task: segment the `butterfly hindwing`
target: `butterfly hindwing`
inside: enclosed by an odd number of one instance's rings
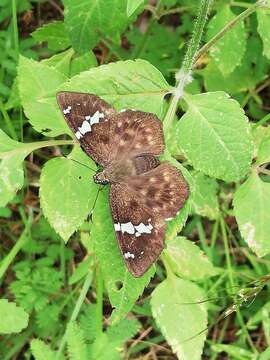
[[[110,119],[115,112],[115,109],[99,97],[93,94],[70,92],[63,91],[57,94],[57,101],[69,126],[82,147],[88,155],[90,155],[93,160],[102,165],[106,165],[108,161],[111,150],[112,144],[109,137],[110,127]]]
[[[163,244],[166,226],[166,222],[175,217],[186,201],[189,192],[188,185],[180,172],[168,162],[161,163],[156,156],[160,155],[164,149],[164,139],[161,121],[154,114],[130,110],[125,110],[118,112],[106,102],[97,96],[92,94],[69,92],[63,92],[57,93],[57,101],[69,126],[85,152],[95,161],[105,168],[100,175],[95,177],[98,183],[111,183],[110,192],[110,204],[114,226],[120,249],[128,269],[136,277],[142,276],[149,267],[156,261],[163,249]]]
[[[134,193],[130,192],[126,184],[112,184],[110,190],[110,203],[115,230],[121,252],[128,269],[136,277],[143,275],[146,270],[156,261],[163,249],[163,240],[165,232],[165,222],[156,214],[152,210],[147,208]]]
[[[151,209],[160,215],[165,221],[169,221],[176,216],[178,212],[184,205],[188,197],[189,191],[187,183],[180,171],[173,166],[168,162],[162,162],[160,165],[142,174],[135,176],[131,176],[128,180],[127,186],[129,191],[136,193],[147,208]]]

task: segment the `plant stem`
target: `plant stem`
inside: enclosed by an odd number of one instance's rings
[[[66,276],[65,259],[65,244],[63,239],[61,237],[60,242],[60,272],[62,275],[63,282],[66,287]]]
[[[211,4],[211,0],[201,0],[191,39],[190,40],[188,46],[181,69],[176,76],[178,82],[174,92],[167,112],[163,124],[166,139],[168,136],[168,131],[171,125],[173,118],[174,117],[179,99],[183,96],[184,87],[190,82],[191,78],[191,72],[194,62],[195,55],[199,46],[203,32],[209,10]]]
[[[0,152],[0,158],[5,158],[3,157],[14,155],[18,153],[21,154],[23,150],[29,153],[38,149],[46,147],[64,145],[70,145],[75,144],[73,140],[47,140],[49,141],[44,141],[29,143],[25,143],[21,145],[23,146],[17,147],[13,150],[8,151],[4,152]]]
[[[12,123],[12,121],[9,116],[7,112],[1,99],[0,100],[0,110],[2,114],[4,120],[6,124],[6,126],[9,132],[9,135],[13,138],[11,139],[17,140],[17,135]]]
[[[96,302],[96,333],[98,337],[102,332],[103,330],[103,277],[100,266],[99,265],[98,270],[96,273],[96,283],[97,281],[96,287],[97,285],[96,294],[97,297]]]
[[[18,60],[19,54],[19,36],[18,32],[17,15],[17,7],[16,0],[12,0],[12,21],[13,29],[14,43],[14,47],[16,52],[16,56]]]
[[[80,294],[78,299],[76,303],[73,311],[69,321],[67,325],[65,333],[61,341],[57,355],[56,359],[58,360],[59,359],[64,348],[66,343],[67,329],[70,323],[76,320],[79,313],[82,305],[89,289],[92,282],[92,272],[89,272],[87,275],[85,280]]]
[[[253,128],[256,128],[263,125],[269,120],[270,120],[270,113],[268,114],[261,119],[256,123],[253,125]]]
[[[229,279],[231,288],[235,288],[235,285],[233,275],[233,270],[230,255],[229,243],[227,235],[225,223],[223,218],[221,215],[220,220],[220,225],[222,236],[224,246],[226,261],[228,272]],[[251,338],[246,327],[241,313],[237,307],[236,309],[236,315],[241,327],[242,327],[243,332],[246,336],[247,341],[254,352],[255,353],[257,353],[257,350],[253,343]]]
[[[10,265],[16,256],[23,246],[29,239],[31,235],[30,233],[32,221],[33,220],[31,211],[30,214],[27,220],[23,217],[23,221],[25,225],[25,228],[13,247],[7,255],[2,261],[0,267],[0,281]],[[22,216],[22,211],[20,211],[20,212]]]
[[[232,20],[221,30],[208,42],[203,46],[199,50],[196,55],[194,60],[194,64],[198,61],[200,57],[206,53],[212,46],[216,44],[218,40],[224,36],[228,31],[234,27],[240,22],[244,20],[245,18],[249,16],[259,8],[261,7],[265,7],[265,1],[261,0],[260,0],[253,4],[249,4],[250,6],[244,11],[237,16]]]

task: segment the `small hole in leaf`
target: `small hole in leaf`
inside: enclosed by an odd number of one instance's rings
[[[82,179],[82,176],[77,177],[80,179]]]
[[[53,131],[49,128],[44,128],[46,129],[42,129],[41,132],[43,133],[47,133],[51,131]]]
[[[123,286],[123,282],[121,281],[116,281],[115,284],[117,290],[121,290]]]

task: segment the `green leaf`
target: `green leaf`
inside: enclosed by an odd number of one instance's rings
[[[136,319],[129,320],[123,319],[117,324],[109,327],[106,333],[104,333],[100,336],[97,337],[94,343],[90,348],[91,354],[91,359],[100,360],[108,360],[106,359],[114,360],[118,360],[123,359],[123,349],[126,341],[133,337],[139,330],[140,324]]]
[[[18,72],[19,90],[22,103],[26,115],[29,119],[29,121],[36,131],[46,133],[47,136],[56,136],[65,133],[69,133],[68,127],[60,111],[57,106],[56,99],[56,94],[61,84],[67,80],[66,76],[62,73],[51,67],[46,65],[21,56],[19,61]]]
[[[69,285],[72,285],[80,280],[87,275],[89,271],[93,264],[93,257],[89,256],[81,262],[79,264],[72,274],[69,279]]]
[[[69,323],[67,327],[67,334],[66,332],[69,357],[70,360],[89,360],[89,357],[87,352],[87,348],[83,332],[77,324],[76,322],[69,322]]]
[[[179,139],[179,143],[185,155],[195,168],[210,176],[218,178],[227,181],[237,181],[244,177],[248,171],[250,166],[253,153],[253,144],[249,124],[243,110],[236,101],[228,97],[227,93],[221,92],[213,92],[190,96],[185,95],[185,99],[188,105],[188,109],[186,113],[180,120],[176,129],[176,135]]]
[[[24,159],[33,149],[33,144],[23,144],[13,140],[6,135],[1,129],[0,132],[0,159],[2,159],[0,165],[0,206],[5,206],[14,196],[17,191],[22,188],[24,182],[24,178],[23,163]]]
[[[18,333],[22,331],[22,329],[26,328],[28,324],[29,316],[24,310],[23,308],[16,306],[16,304],[5,299],[0,299],[0,317],[2,320],[0,323],[0,332],[1,334],[5,334]]]
[[[137,9],[138,8],[142,5],[146,3],[146,0],[127,0],[127,16],[130,17]]]
[[[269,136],[262,140],[258,149],[256,163],[260,165],[266,163],[270,162],[270,134],[269,132]]]
[[[197,285],[189,281],[180,279],[171,274],[169,278],[158,285],[152,294],[151,303],[153,315],[163,335],[174,351],[177,355],[179,359],[185,359],[200,360],[206,335],[207,317],[206,305],[202,303],[196,303],[204,300],[204,293]]]
[[[115,323],[122,319],[133,306],[135,302],[149,282],[154,273],[154,267],[151,267],[141,278],[135,278],[128,271],[124,264],[117,242],[112,222],[111,212],[109,208],[108,193],[107,189],[104,189],[100,194],[93,215],[93,219],[92,236],[94,243],[95,252],[100,263],[105,280],[106,286],[111,304],[114,308],[110,322]]]
[[[112,105],[118,110],[125,108],[129,108],[154,113],[161,118],[163,110],[163,100],[164,96],[171,88],[162,75],[157,69],[148,62],[143,60],[137,60],[135,61],[129,60],[127,61],[121,61],[97,67],[73,77],[73,78],[62,86],[60,90],[87,92],[93,93],[99,96]]]
[[[79,56],[74,57],[71,64],[70,75],[73,76],[78,74],[89,69],[97,66],[97,60],[95,54],[91,51],[89,51],[84,54]]]
[[[186,239],[185,237],[176,237],[176,238],[168,242],[166,250],[164,250],[164,254],[171,267],[175,274],[179,275],[181,277],[191,280],[200,280],[206,277],[213,276],[217,274],[216,270],[205,254],[202,252],[200,248],[191,241]]]
[[[257,17],[258,25],[257,29],[263,43],[263,53],[269,60],[270,58],[270,35],[269,31],[270,25],[270,11],[266,9],[258,9],[257,12]]]
[[[88,0],[76,0],[76,3],[72,0],[64,0],[65,10],[65,24],[71,40],[73,47],[77,52],[82,53],[88,51],[94,47],[103,37],[109,38],[119,36],[131,20],[127,16],[126,12],[127,6],[127,0],[92,0],[90,4]]]
[[[239,22],[236,26],[231,29],[210,49],[210,53],[214,61],[222,73],[225,75],[230,73],[240,64],[245,52],[246,46],[246,35],[245,31],[244,22]],[[219,11],[210,21],[208,26],[207,37],[208,41],[214,36],[221,30],[223,29],[225,25],[236,17],[233,13],[228,5]]]
[[[217,353],[224,352],[225,352],[229,355],[231,359],[238,360],[253,360],[254,358],[254,353],[245,349],[241,346],[241,347],[233,345],[227,344],[213,344],[211,347],[212,350]]]
[[[199,215],[208,217],[209,219],[213,220],[217,218],[219,214],[219,209],[217,195],[218,185],[216,181],[206,176],[199,172],[193,174],[193,178],[195,185],[194,193],[192,200],[192,207],[194,212]]]
[[[50,347],[41,340],[37,339],[35,339],[31,341],[31,351],[36,360],[55,360],[57,355],[57,353],[51,350]],[[61,355],[60,359],[64,358]]]
[[[93,172],[82,165],[71,160],[71,158],[95,169],[95,164],[88,156],[83,153],[79,147],[75,147],[69,158],[55,158],[47,162],[43,168],[40,180],[40,196],[41,206],[45,216],[55,230],[66,242],[69,238],[81,225],[91,211],[98,188],[93,182],[92,178]]]
[[[44,25],[36,30],[32,33],[33,38],[38,42],[47,42],[48,44],[48,48],[54,51],[59,51],[64,50],[68,47],[70,46],[70,40],[66,31],[64,23],[61,21],[55,21]]]
[[[242,236],[249,246],[256,254],[258,256],[262,257],[270,252],[270,244],[269,240],[270,226],[270,184],[262,181],[254,170],[246,182],[241,185],[235,193],[233,203],[235,216]]]
[[[148,61],[159,69],[163,74],[167,76],[171,76],[172,74],[179,65],[179,63],[181,56],[181,52],[179,48],[179,41],[180,35],[178,30],[173,30],[166,27],[158,23],[154,23],[149,30],[147,36],[143,36],[143,34],[139,28],[137,27],[132,28],[127,34],[127,37],[132,47],[135,47],[134,54],[138,51],[139,53],[139,57]],[[130,57],[129,52],[125,55]]]
[[[74,52],[72,48],[69,49],[58,54],[54,55],[47,59],[43,59],[41,63],[54,68],[56,70],[62,73],[66,76],[68,77],[70,73],[70,71],[71,61],[74,54]]]

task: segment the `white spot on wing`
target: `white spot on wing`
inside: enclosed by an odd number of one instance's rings
[[[70,113],[71,111],[71,106],[68,106],[67,108],[63,110],[63,112],[65,115]]]
[[[125,252],[127,253],[124,253],[124,257],[127,259],[130,258],[134,259],[135,257],[135,255],[129,252]]]
[[[115,231],[120,231],[121,230],[120,223],[115,223],[114,226]]]
[[[146,225],[141,222],[139,225],[135,226],[134,226],[137,232],[139,232],[141,234],[145,233],[150,234],[152,229],[153,229],[153,226],[151,224],[147,225]]]
[[[81,135],[80,131],[77,131],[75,134],[76,138],[79,139],[82,137],[82,133]]]
[[[99,123],[99,122],[101,118],[104,118],[104,114],[99,112],[100,111],[96,111],[94,115],[92,116],[90,121],[91,125],[98,123]]]
[[[83,120],[82,126],[78,128],[78,129],[82,135],[86,134],[87,132],[91,132],[91,126],[89,122],[85,120],[84,122]]]
[[[134,234],[135,232],[135,230],[133,224],[130,222],[126,223],[121,224],[121,230],[123,234],[126,232],[129,234]]]
[[[166,218],[165,221],[170,221],[174,218],[170,217],[168,218]]]

